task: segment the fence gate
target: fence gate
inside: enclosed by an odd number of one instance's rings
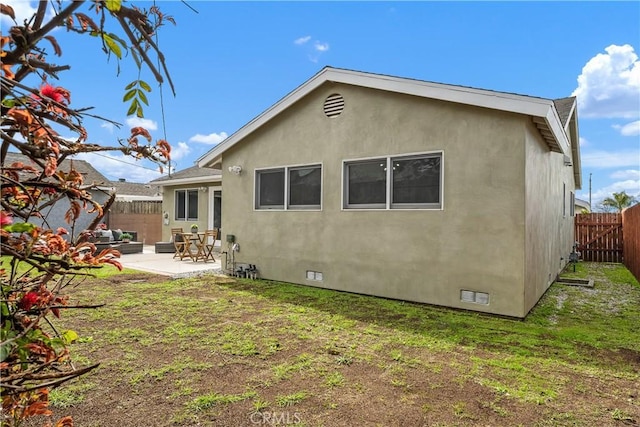
[[[584,261],[597,262],[608,262],[621,263],[623,260],[623,239],[622,216],[620,213],[591,213],[587,214],[577,214],[575,218],[575,237]]]

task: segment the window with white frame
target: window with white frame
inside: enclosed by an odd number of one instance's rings
[[[310,209],[321,209],[322,169],[320,165],[290,166],[256,171],[256,184],[255,209],[287,210]]]
[[[175,220],[198,220],[198,190],[175,190]]]
[[[371,159],[348,161],[344,162],[344,207],[348,209],[440,209],[442,205],[442,153],[428,153],[402,156],[393,156]]]

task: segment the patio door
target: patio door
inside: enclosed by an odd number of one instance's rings
[[[216,229],[221,229],[221,216],[222,194],[222,190],[221,186],[211,186],[208,191],[209,195],[209,207],[208,228],[211,229],[218,228]]]

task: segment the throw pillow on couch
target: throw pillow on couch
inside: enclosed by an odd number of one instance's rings
[[[123,239],[121,237],[123,233],[121,229],[116,229],[118,230],[112,230],[113,240],[115,241],[119,241]]]

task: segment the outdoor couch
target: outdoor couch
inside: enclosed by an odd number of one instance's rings
[[[175,253],[175,244],[171,241],[169,242],[156,242],[155,245],[155,253]]]
[[[121,242],[98,242],[94,243],[96,250],[95,254],[99,254],[102,250],[110,248],[118,250],[122,254],[143,253],[143,242],[136,242],[132,241],[127,243]]]
[[[95,241],[93,242],[96,247],[96,254],[100,253],[102,250],[110,248],[118,250],[122,254],[143,253],[143,243],[137,241],[137,232],[133,231],[111,230],[107,229],[105,230],[95,230]],[[130,242],[122,242],[121,235],[125,233],[131,234],[132,238]]]

